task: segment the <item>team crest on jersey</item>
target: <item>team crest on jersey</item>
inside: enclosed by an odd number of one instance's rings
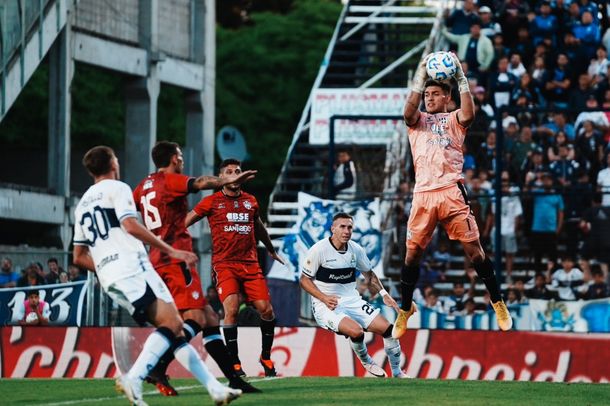
[[[200,296],[200,293],[197,291],[193,291],[192,294],[193,299],[198,300]]]
[[[218,209],[225,209],[225,204],[223,203],[219,203],[218,205]]]
[[[431,124],[429,123],[434,123],[435,121],[434,117],[430,115],[426,117],[426,123]]]
[[[222,295],[223,290],[222,287],[219,287],[217,290],[219,295]]]
[[[250,210],[252,208],[252,204],[248,201],[244,201],[243,204],[246,209]]]

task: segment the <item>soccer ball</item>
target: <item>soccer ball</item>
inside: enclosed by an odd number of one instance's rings
[[[26,317],[25,321],[27,322],[25,323],[32,323],[38,320],[38,317],[36,313],[34,312],[30,312]]]
[[[455,75],[457,71],[457,67],[452,57],[448,52],[441,51],[430,54],[426,64],[426,69],[427,73],[432,79],[442,81],[448,80]]]

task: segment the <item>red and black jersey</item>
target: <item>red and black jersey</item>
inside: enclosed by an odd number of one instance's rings
[[[254,196],[244,192],[235,197],[228,196],[219,191],[201,200],[193,209],[199,216],[207,217],[210,225],[212,238],[212,264],[223,262],[258,262],[254,226],[259,214],[259,204]]]
[[[180,174],[159,172],[148,175],[134,190],[134,199],[137,207],[147,228],[157,236],[176,249],[192,251],[192,239],[185,225],[185,218],[188,211],[187,195],[192,192],[191,188],[194,178]],[[156,248],[150,247],[150,259],[154,267],[157,268],[174,263],[182,262],[170,257]]]

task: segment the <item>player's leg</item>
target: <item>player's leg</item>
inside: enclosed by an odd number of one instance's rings
[[[237,320],[239,308],[239,297],[238,293],[233,293],[221,298],[225,315],[223,328],[223,332],[227,348],[232,358],[234,368],[239,376],[246,376],[241,366],[241,362],[239,358],[238,349],[238,337]]]
[[[243,290],[247,300],[251,303],[260,315],[261,319],[260,327],[261,333],[261,353],[259,358],[259,362],[263,368],[266,377],[272,377],[277,375],[271,356],[271,351],[274,338],[274,332],[276,323],[275,316],[270,299],[269,290],[260,267],[256,264],[245,265],[245,272],[242,281]]]
[[[400,363],[402,354],[399,340],[392,337],[393,325],[388,322],[381,314],[377,313],[366,329],[369,331],[382,336],[384,343],[384,348],[390,364],[393,377],[404,378],[409,377],[401,369]]]
[[[352,349],[361,363],[365,370],[375,377],[385,377],[387,376],[384,370],[376,364],[368,352],[368,350],[364,341],[364,329],[360,324],[346,315],[335,311],[334,314],[335,319],[334,323],[337,327],[336,332],[349,338]]]

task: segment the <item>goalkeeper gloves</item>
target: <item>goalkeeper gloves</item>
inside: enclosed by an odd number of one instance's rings
[[[468,80],[465,76],[459,58],[453,53],[451,53],[454,62],[457,68],[456,74],[454,76],[457,82],[460,94],[465,93],[470,91]]]
[[[417,93],[422,94],[424,90],[424,85],[428,77],[426,69],[426,64],[429,56],[427,56],[421,60],[416,71],[412,81],[411,90]]]

